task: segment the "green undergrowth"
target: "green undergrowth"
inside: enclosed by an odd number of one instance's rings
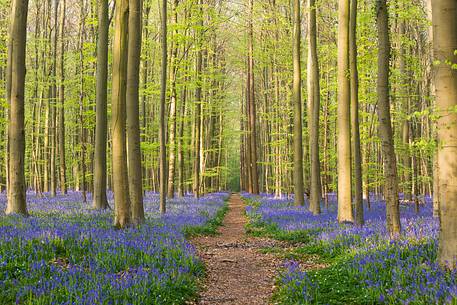
[[[278,289],[274,292],[273,300],[275,304],[307,304],[350,305],[359,305],[378,304],[378,296],[364,287],[360,280],[352,274],[347,266],[343,262],[338,264],[333,264],[328,267],[316,270],[307,270],[306,274],[307,278],[303,279],[301,277],[286,284],[282,282],[278,278]],[[303,301],[303,293],[312,296],[313,301]],[[307,282],[306,286],[302,285]],[[298,277],[303,275],[296,275]]]
[[[189,238],[197,236],[206,235],[210,236],[218,234],[218,229],[222,224],[226,214],[228,211],[228,202],[226,201],[223,208],[222,208],[216,213],[215,217],[209,220],[206,224],[202,226],[190,227],[186,227],[183,231],[186,238]]]

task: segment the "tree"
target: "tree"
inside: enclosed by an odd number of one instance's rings
[[[126,95],[127,113],[128,161],[128,168],[129,190],[131,209],[132,223],[137,224],[144,222],[143,189],[140,138],[139,105],[139,75],[141,48],[142,22],[142,0],[129,0],[129,22],[128,27],[129,31],[128,40],[128,58],[127,81]]]
[[[161,84],[160,107],[160,126],[159,130],[160,152],[160,209],[161,213],[166,213],[166,198],[167,192],[166,169],[167,160],[166,157],[166,139],[165,135],[166,129],[166,119],[165,114],[167,75],[167,59],[168,61],[167,50],[167,0],[162,0],[162,18],[161,27],[162,49],[162,59]]]
[[[251,178],[252,194],[259,194],[259,183],[257,165],[257,142],[256,119],[256,108],[255,93],[254,70],[254,52],[253,45],[254,41],[253,32],[253,8],[254,4],[253,0],[248,0],[249,2],[248,36],[248,89],[247,96],[249,107],[248,118],[249,124],[250,160],[250,168]]]
[[[338,155],[338,218],[339,222],[353,222],[353,215],[351,193],[351,145],[350,122],[350,84],[348,76],[349,68],[349,29],[350,7],[349,0],[339,0],[338,23],[338,107],[337,111]]]
[[[319,150],[319,132],[320,100],[319,69],[317,50],[316,11],[316,4],[315,0],[308,0],[309,18],[309,28],[308,67],[308,98],[309,112],[308,110],[310,137],[309,135],[310,157],[311,168],[310,173],[310,210],[315,215],[320,214],[321,186],[321,182]]]
[[[177,121],[176,123],[177,115],[176,116],[177,108],[177,96],[176,81],[178,66],[177,62],[178,42],[178,33],[177,29],[178,21],[178,0],[173,0],[173,23],[175,28],[173,34],[174,41],[171,52],[170,85],[171,96],[170,97],[170,110],[169,117],[170,121],[169,128],[169,150],[168,173],[168,185],[167,198],[174,198],[175,186],[175,176],[176,154],[176,133]]]
[[[453,270],[457,265],[457,187],[455,182],[457,178],[457,114],[455,110],[457,103],[457,70],[454,66],[457,62],[457,16],[457,2],[453,0],[433,0],[432,5],[433,36],[435,71],[436,105],[438,116],[438,162],[439,166],[440,212],[441,227],[439,239],[439,263]]]
[[[10,106],[10,112],[8,130],[8,138],[9,150],[8,159],[9,163],[8,190],[8,198],[6,214],[18,213],[27,216],[25,177],[24,178],[25,143],[24,109],[25,79],[26,70],[25,68],[26,40],[27,31],[26,31],[28,7],[28,0],[12,0],[11,20],[8,47],[7,80],[7,100]]]
[[[94,178],[93,209],[104,209],[108,208],[108,204],[106,192],[107,180],[107,91],[108,57],[108,30],[109,32],[108,0],[100,0],[98,3],[98,30],[97,53],[96,84],[96,119],[95,140],[94,163]]]
[[[351,0],[350,15],[349,53],[350,59],[350,66],[351,108],[351,120],[352,142],[352,149],[354,161],[354,192],[355,220],[357,225],[363,225],[364,221],[363,208],[362,185],[362,163],[360,139],[359,116],[359,85],[357,61],[357,0]]]
[[[128,31],[129,9],[128,0],[116,0],[115,29],[113,48],[113,69],[112,92],[112,138],[113,184],[115,211],[115,219],[114,223],[116,227],[123,228],[129,225],[131,221],[128,182],[128,177],[126,147],[126,91],[127,69],[128,43]]]
[[[378,79],[377,84],[378,106],[379,128],[379,135],[381,139],[381,146],[383,159],[385,186],[386,213],[387,227],[392,238],[399,234],[401,229],[399,209],[398,192],[397,169],[396,158],[394,148],[390,110],[389,89],[389,78],[390,56],[391,49],[389,37],[389,31],[388,12],[386,0],[376,0],[378,44]]]
[[[60,105],[59,128],[59,154],[60,176],[60,192],[63,194],[67,194],[66,177],[66,171],[65,148],[65,83],[64,85],[65,77],[65,28],[66,6],[66,0],[62,0],[60,16],[60,67],[59,65],[60,73],[60,80],[59,95]]]
[[[301,27],[300,4],[300,0],[294,0],[294,21],[293,44],[293,64],[294,68],[293,87],[294,120],[294,139],[293,137],[294,145],[294,181],[295,205],[300,206],[304,206],[304,193],[303,170],[303,155],[302,132],[302,111],[301,88],[301,63],[300,59],[301,47]]]
[[[199,198],[200,194],[200,139],[202,130],[201,129],[202,101],[202,82],[203,48],[202,41],[203,43],[203,28],[204,24],[203,19],[203,0],[199,0],[198,3],[199,7],[200,19],[198,23],[199,24],[199,28],[196,33],[197,37],[197,44],[196,67],[196,77],[195,100],[195,124],[194,131],[195,129],[194,140],[194,151],[193,174],[193,192],[195,198]]]
[[[53,23],[52,48],[52,76],[50,92],[50,99],[49,103],[50,109],[50,138],[51,142],[50,159],[50,170],[51,178],[50,184],[51,196],[54,197],[56,196],[57,183],[56,170],[56,142],[57,130],[56,126],[57,110],[57,68],[58,40],[59,36],[58,25],[58,13],[59,1],[57,0],[52,1],[54,22]]]

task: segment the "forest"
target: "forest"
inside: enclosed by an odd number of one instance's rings
[[[457,0],[0,0],[0,304],[203,304],[259,305],[264,304],[366,304],[457,305]]]

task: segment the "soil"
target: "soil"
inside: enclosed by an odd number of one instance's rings
[[[212,236],[203,236],[192,239],[199,255],[205,263],[207,271],[207,276],[203,285],[203,290],[195,304],[206,305],[224,304],[247,305],[270,304],[272,295],[275,288],[275,279],[282,262],[278,257],[267,253],[262,253],[260,249],[276,246],[281,243],[273,240],[248,236],[245,231],[245,226],[247,219],[245,212],[245,205],[238,194],[233,194],[229,200],[229,210],[219,231],[220,235]]]

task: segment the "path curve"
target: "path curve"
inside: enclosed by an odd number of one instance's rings
[[[205,264],[207,269],[207,277],[203,285],[203,290],[196,304],[205,305],[227,304],[240,305],[252,305],[269,304],[275,287],[275,277],[281,263],[279,259],[273,255],[260,253],[261,248],[274,246],[277,241],[261,238],[252,238],[245,233],[245,225],[247,221],[245,213],[245,205],[238,194],[233,194],[229,200],[229,210],[219,231],[220,235],[214,236],[203,236],[195,238],[192,241]]]

